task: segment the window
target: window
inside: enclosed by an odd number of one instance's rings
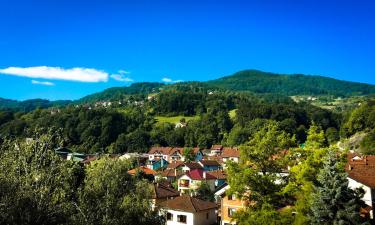
[[[173,214],[172,214],[168,212],[167,215],[167,221],[172,221],[173,219]]]
[[[209,218],[209,213],[207,211],[206,216],[207,221]]]
[[[186,215],[178,215],[177,218],[177,222],[183,223],[187,223],[187,219]]]
[[[236,196],[234,195],[228,195],[228,200],[236,200]]]
[[[232,208],[228,208],[228,215],[229,217],[233,217],[233,216],[236,211],[236,209]]]

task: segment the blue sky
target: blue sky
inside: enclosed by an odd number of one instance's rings
[[[312,1],[296,0],[249,0],[245,1],[233,0],[228,1],[214,0],[165,1],[153,0],[116,1],[44,0],[0,0],[0,97],[16,99],[42,98],[53,99],[73,99],[114,86],[125,86],[132,82],[147,81],[161,81],[166,78],[173,82],[179,80],[210,80],[245,69],[256,69],[280,73],[299,73],[323,75],[340,79],[375,84],[375,1],[319,0]]]

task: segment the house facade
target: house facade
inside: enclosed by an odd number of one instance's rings
[[[168,200],[160,204],[161,208],[159,212],[166,218],[166,225],[180,225],[184,224],[189,225],[212,225],[217,223],[217,217],[215,212],[218,206],[215,203],[201,200],[187,195],[183,195],[170,200]]]
[[[181,176],[178,180],[178,190],[182,193],[190,193],[194,192],[200,187],[203,182],[206,182],[209,186],[212,191],[215,189],[215,182],[216,178],[205,171],[201,169],[196,169],[186,173],[186,174]]]
[[[220,225],[233,225],[237,224],[233,217],[235,213],[246,208],[246,202],[238,198],[237,196],[233,195],[229,195],[225,192],[231,187],[229,185],[225,184],[219,189],[215,192],[215,195],[217,202],[220,202],[219,216],[220,218]]]

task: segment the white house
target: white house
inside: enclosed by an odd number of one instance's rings
[[[201,169],[195,169],[193,170],[188,172],[184,175],[181,176],[178,180],[178,190],[182,193],[188,193],[192,191],[193,192],[199,188],[202,183],[203,182],[207,182],[211,190],[215,190],[215,185],[216,177],[208,173]]]
[[[166,216],[166,225],[212,225],[217,223],[217,218],[216,211],[218,207],[215,203],[194,198],[187,195],[183,195],[173,199],[165,201],[160,204],[160,214]]]
[[[373,212],[372,208],[374,207],[375,197],[375,155],[367,156],[360,156],[353,154],[348,154],[348,162],[346,166],[346,170],[348,174],[348,180],[349,182],[348,186],[353,189],[359,188],[363,188],[365,193],[362,199],[368,207],[361,210],[361,213],[368,213],[365,211],[368,211],[370,218],[373,218]]]

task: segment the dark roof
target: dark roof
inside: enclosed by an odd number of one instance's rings
[[[172,162],[168,164],[167,168],[171,169],[175,169],[176,168],[182,164],[184,163],[181,161],[174,161],[176,162]]]
[[[169,155],[173,148],[171,147],[152,147],[149,152],[149,154],[161,153],[165,155]]]
[[[196,169],[202,169],[202,167],[199,163],[195,162],[192,162],[188,163],[184,163],[180,165],[185,165],[187,167],[191,170]]]
[[[204,211],[212,209],[216,209],[218,207],[217,204],[213,203],[214,202],[205,201],[195,198],[191,197],[187,195],[183,195],[170,200],[168,200],[160,204],[163,208],[169,209],[187,212],[193,212],[191,213],[197,212]]]
[[[220,166],[220,163],[215,160],[202,160],[199,162],[205,166]]]
[[[238,148],[233,148],[225,147],[222,151],[221,157],[224,158],[235,157],[239,158],[240,156],[240,150],[239,152]]]
[[[346,170],[348,174],[348,177],[371,188],[375,188],[375,157],[374,155],[368,156],[361,156],[353,154],[348,154],[348,162],[346,165]]]
[[[180,192],[171,187],[172,186],[168,183],[162,182],[164,183],[154,183],[153,186],[153,196],[151,196],[155,199],[165,198],[172,197],[176,197],[180,196]]]
[[[168,169],[164,170],[161,174],[162,177],[178,177],[184,174],[183,171],[172,169]]]

